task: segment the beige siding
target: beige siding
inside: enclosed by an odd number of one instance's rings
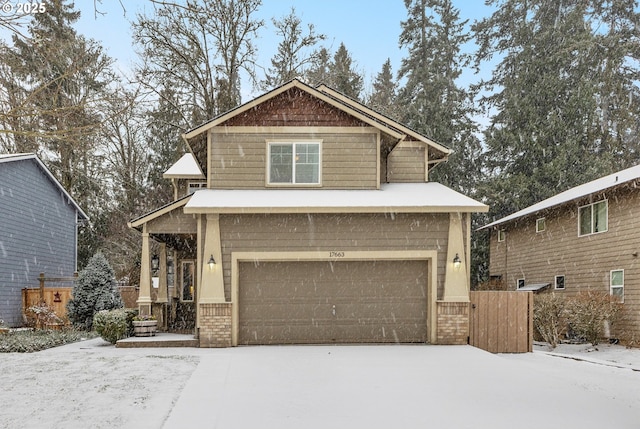
[[[292,214],[290,215],[220,215],[220,221],[225,290],[226,298],[230,299],[231,269],[231,252],[248,251],[256,252],[265,251],[313,251],[317,250],[338,251],[363,250],[438,250],[438,296],[442,296],[446,258],[449,219],[447,214],[402,214],[390,215],[378,214],[342,215],[320,214]]]
[[[387,170],[387,178],[389,183],[398,182],[425,182],[425,156],[424,147],[397,147],[388,155]]]
[[[228,133],[228,134],[216,133],[212,135],[211,176],[213,188],[224,189],[249,189],[264,188],[266,184],[267,141],[322,140],[322,155],[321,181],[323,188],[338,189],[375,189],[377,185],[377,171],[378,163],[377,134],[373,132],[369,134],[365,133],[332,133],[296,134],[287,133],[273,134]]]
[[[180,208],[148,222],[147,227],[149,233],[176,234],[195,234],[197,231],[197,219],[195,215],[189,215],[182,213],[182,206]]]
[[[625,280],[624,289],[625,300],[624,306],[630,318],[625,324],[624,329],[635,331],[640,337],[640,257],[632,255],[640,251],[640,191],[633,189],[605,195],[608,200],[608,232],[578,237],[578,207],[590,202],[583,201],[549,213],[524,218],[506,227],[506,240],[498,244],[496,231],[492,231],[490,250],[490,275],[502,275],[510,289],[515,289],[517,279],[524,278],[526,283],[550,283],[553,291],[555,275],[565,275],[565,291],[555,291],[567,295],[572,295],[583,289],[609,291],[610,270],[624,269]],[[535,225],[538,217],[546,217],[546,231],[536,233]],[[597,202],[602,198],[597,196],[591,202]]]

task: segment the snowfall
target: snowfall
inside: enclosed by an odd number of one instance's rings
[[[222,349],[172,348],[118,349],[98,338],[30,354],[0,354],[0,428],[388,428],[507,428],[511,429],[548,428],[640,428],[640,349],[628,349],[619,345],[562,345],[551,352],[545,345],[536,345],[533,354],[492,354],[468,346],[396,345],[294,346],[242,347]]]

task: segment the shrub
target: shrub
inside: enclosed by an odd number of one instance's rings
[[[114,344],[119,340],[127,337],[128,335],[127,312],[122,309],[118,309],[114,310],[101,310],[94,315],[93,324],[94,329],[104,340]]]
[[[587,291],[578,294],[568,301],[566,312],[568,321],[572,332],[580,339],[589,342],[595,346],[603,336],[605,321],[611,324],[614,322],[619,309],[619,305],[612,301],[612,297],[605,292]]]
[[[123,307],[123,302],[118,291],[113,270],[106,259],[101,253],[97,253],[90,260],[84,270],[80,272],[76,284],[73,289],[73,298],[67,305],[68,316],[71,322],[80,329],[91,330],[95,313],[104,310],[111,310]]]
[[[27,327],[42,329],[48,325],[62,323],[62,321],[55,313],[53,309],[43,302],[39,305],[30,306],[25,311],[24,315]]]
[[[557,346],[566,331],[565,302],[564,298],[553,293],[535,296],[534,303],[534,312],[533,319],[535,328],[544,341],[548,343],[553,349]]]
[[[64,329],[59,331],[45,330],[29,330],[13,331],[0,336],[0,353],[17,352],[34,352],[90,338],[92,338],[92,334],[87,332],[78,331],[71,329]]]

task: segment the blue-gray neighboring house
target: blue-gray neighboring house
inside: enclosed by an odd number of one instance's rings
[[[22,325],[22,287],[38,287],[38,275],[42,272],[48,276],[61,277],[72,276],[77,269],[77,225],[89,218],[35,154],[0,154],[0,318],[13,327]]]

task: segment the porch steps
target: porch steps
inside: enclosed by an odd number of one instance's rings
[[[131,337],[120,340],[116,342],[116,348],[148,348],[171,347],[199,347],[199,341],[194,338],[193,334],[177,334],[173,333],[159,332],[155,336],[145,337]]]

